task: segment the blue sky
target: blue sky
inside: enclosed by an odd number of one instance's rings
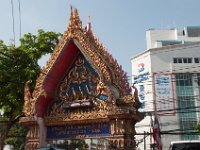
[[[186,26],[196,26],[200,25],[200,18],[199,20],[200,12],[200,0],[20,0],[21,4],[22,35],[26,33],[31,33],[36,34],[38,29],[43,29],[46,31],[54,31],[63,33],[67,26],[69,15],[70,5],[77,8],[79,12],[79,14],[84,26],[86,25],[87,17],[91,17],[92,28],[94,33],[113,56],[128,74],[131,75],[131,65],[130,58],[144,50],[146,46],[145,31],[151,28],[158,28],[160,29],[177,27],[178,28],[182,28]],[[10,43],[13,38],[11,0],[1,0],[0,5],[0,37],[6,44]],[[14,8],[16,43],[19,43],[19,23],[18,0],[13,0]],[[45,58],[40,62],[45,65]]]

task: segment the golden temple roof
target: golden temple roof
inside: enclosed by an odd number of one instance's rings
[[[100,76],[102,82],[108,86],[112,89],[112,93],[117,100],[131,94],[129,93],[131,92],[126,74],[122,69],[122,66],[117,63],[117,60],[112,57],[105,48],[99,41],[97,37],[95,37],[91,29],[91,25],[89,20],[87,27],[82,27],[82,22],[79,17],[78,10],[71,7],[70,15],[69,19],[68,26],[58,44],[51,55],[50,59],[47,61],[46,66],[42,69],[41,73],[36,82],[35,89],[33,93],[33,98],[37,104],[38,99],[45,96],[49,99],[48,97],[54,97],[56,93],[55,92],[59,81],[62,77],[62,73],[65,73],[67,69],[66,66],[64,69],[63,63],[68,63],[70,66],[70,61],[73,61],[73,57],[75,57],[77,51],[75,47],[77,47],[80,51],[90,63]],[[56,86],[53,88],[51,87]]]

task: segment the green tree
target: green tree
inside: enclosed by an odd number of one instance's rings
[[[200,134],[200,124],[197,124],[197,125],[196,129],[199,134]]]
[[[17,123],[15,124],[14,124],[12,128],[10,130],[8,136],[6,140],[6,143],[10,145],[13,145],[15,149],[20,150],[24,149],[25,143],[24,141],[26,141],[26,136],[28,129],[24,127]]]
[[[3,116],[1,116],[1,120],[0,125],[4,128],[3,133],[0,129],[0,150],[2,150],[6,140],[8,138],[9,132],[13,127],[16,128],[16,123],[18,122],[19,118],[23,116],[22,112],[24,100],[24,88],[25,82],[31,79],[33,81],[32,88],[33,89],[35,81],[39,74],[41,69],[37,61],[43,56],[47,54],[52,52],[58,42],[61,35],[60,33],[50,32],[46,32],[42,29],[38,30],[38,35],[34,35],[30,33],[24,35],[22,39],[20,39],[20,45],[17,47],[11,44],[6,46],[1,40],[0,43],[0,110],[3,110]]]

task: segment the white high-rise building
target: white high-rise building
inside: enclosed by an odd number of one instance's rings
[[[150,150],[150,144],[154,143],[152,135],[148,135],[148,133],[152,133],[152,118],[150,115],[157,115],[160,125],[163,150],[168,150],[171,141],[180,140],[192,140],[199,139],[198,135],[193,133],[196,125],[200,120],[200,114],[198,110],[200,109],[200,42],[196,42],[200,38],[200,27],[193,28],[191,27],[186,30],[183,30],[188,37],[180,43],[175,43],[176,39],[172,40],[172,32],[162,31],[159,33],[155,30],[147,31],[147,45],[150,48],[131,58],[132,68],[133,82],[137,88],[140,101],[142,105],[139,111],[145,112],[146,116],[140,123],[136,124],[136,130],[138,134],[146,133],[143,135],[136,135],[136,143],[140,143],[138,146],[140,150]],[[193,38],[190,40],[190,35],[198,35],[199,37]],[[190,29],[196,29],[198,32],[193,33]],[[163,43],[160,46],[157,42]],[[173,33],[177,33],[177,31],[174,30]],[[167,40],[169,44],[165,44]],[[179,36],[177,39],[181,39]]]

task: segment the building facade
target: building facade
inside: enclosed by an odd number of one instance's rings
[[[136,131],[142,135],[136,135],[136,140],[139,144],[139,148],[143,150],[145,145],[144,142],[145,140],[147,150],[151,149],[149,145],[154,143],[152,135],[147,133],[152,133],[153,116],[157,114],[160,125],[161,131],[161,135],[163,150],[167,150],[169,147],[171,141],[180,140],[194,140],[199,139],[198,135],[193,132],[199,120],[200,94],[199,96],[200,84],[200,63],[199,59],[200,55],[200,42],[190,42],[192,43],[176,44],[171,44],[167,46],[158,47],[149,49],[131,58],[132,66],[133,81],[138,90],[139,95],[139,99],[142,104],[140,111],[145,113],[146,117],[140,123],[136,124]],[[147,134],[141,134],[145,132]]]

